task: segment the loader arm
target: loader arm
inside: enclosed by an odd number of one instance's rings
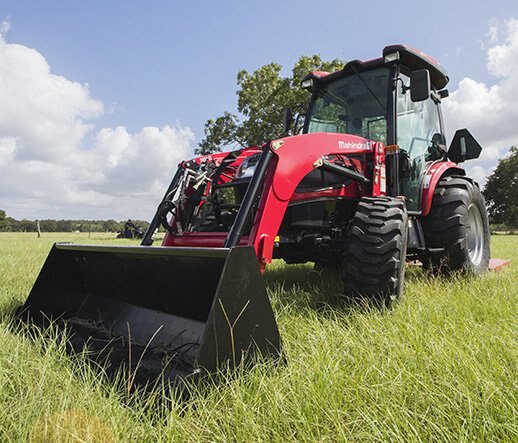
[[[359,198],[363,195],[385,195],[385,152],[383,143],[372,141],[361,137],[346,134],[324,133],[312,133],[287,138],[271,142],[265,149],[269,149],[273,155],[266,172],[263,191],[255,217],[248,244],[253,246],[255,250],[262,269],[272,261],[274,242],[289,203],[297,187],[305,176],[319,166],[319,162],[322,158],[335,155],[342,156],[359,155],[370,156],[373,160],[373,172],[372,183],[366,184],[354,180],[348,187],[347,195]]]

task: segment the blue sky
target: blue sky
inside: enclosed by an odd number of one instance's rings
[[[146,125],[161,125],[175,121],[188,126],[201,138],[205,120],[236,107],[236,74],[241,69],[251,70],[274,60],[289,69],[300,55],[319,53],[325,58],[366,59],[379,56],[383,47],[393,43],[407,43],[432,55],[448,67],[453,85],[466,76],[489,82],[481,43],[488,31],[490,22],[507,18],[514,12],[518,17],[518,3],[514,1],[468,2],[434,1],[435,8],[427,11],[415,1],[387,2],[326,1],[153,1],[147,2],[125,1],[17,1],[1,2],[0,13],[12,23],[7,40],[35,48],[45,56],[54,72],[76,81],[89,84],[92,95],[101,99],[109,106],[115,105],[113,114],[107,115],[98,124],[115,126],[121,124],[135,131]]]
[[[236,109],[236,74],[241,69],[253,70],[264,64],[274,61],[289,69],[301,55],[319,53],[323,58],[364,59],[378,57],[386,44],[405,43],[418,48],[438,59],[450,73],[450,91],[454,92],[451,108],[455,124],[476,123],[483,110],[474,116],[473,106],[480,106],[480,94],[496,103],[504,87],[509,88],[514,74],[491,65],[491,51],[503,47],[505,64],[517,70],[514,19],[518,19],[518,2],[509,0],[495,0],[491,2],[461,2],[445,1],[425,2],[269,1],[87,1],[0,1],[0,16],[6,60],[20,69],[2,73],[25,79],[22,86],[6,92],[11,109],[0,100],[0,160],[4,158],[3,167],[17,172],[16,177],[0,178],[0,207],[16,218],[75,217],[126,218],[130,212],[132,217],[149,218],[178,159],[189,154],[203,135],[203,126],[207,119]],[[474,173],[481,182],[517,134],[509,133],[493,148],[489,157],[482,159]],[[32,87],[48,74],[47,84],[54,85],[35,105],[21,106],[37,94]],[[70,136],[66,161],[58,157],[55,139]],[[18,121],[30,121],[34,111],[38,123],[32,134],[26,134]],[[122,162],[122,151],[132,155],[141,168]],[[53,182],[35,189],[35,179]],[[485,138],[497,128],[482,126]],[[26,68],[38,59],[38,69]],[[18,89],[27,93],[17,101]],[[461,112],[466,115],[466,123],[458,117]],[[151,151],[151,158],[141,161]]]

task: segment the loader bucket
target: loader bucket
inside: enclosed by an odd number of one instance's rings
[[[256,353],[267,356],[277,356],[280,349],[279,333],[253,247],[248,246],[229,248],[191,248],[100,246],[57,243],[53,247],[24,305],[18,310],[18,316],[24,321],[45,327],[52,322],[61,330],[66,329],[67,345],[72,353],[86,350],[88,358],[107,363],[108,374],[114,374],[120,369],[127,369],[139,386],[160,378],[176,382],[206,371],[212,373],[224,365],[236,366],[242,361],[250,361]]]

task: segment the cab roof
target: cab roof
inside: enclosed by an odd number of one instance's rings
[[[421,51],[406,45],[399,44],[395,45],[386,46],[383,50],[381,58],[366,61],[354,60],[347,63],[342,70],[333,72],[319,71],[314,71],[304,78],[313,78],[330,80],[335,77],[339,77],[346,70],[350,67],[354,66],[362,70],[371,66],[381,65],[385,63],[385,57],[391,54],[397,54],[397,59],[401,65],[405,70],[410,72],[421,69],[426,69],[429,71],[432,84],[439,90],[444,88],[449,83],[449,77],[445,68],[433,58]]]
[[[431,82],[435,85],[437,89],[442,89],[449,83],[449,77],[446,70],[438,61],[421,51],[406,45],[390,45],[383,49],[383,57],[384,57],[392,53],[398,53],[399,57],[400,63],[411,71],[422,69],[427,69],[430,73]]]

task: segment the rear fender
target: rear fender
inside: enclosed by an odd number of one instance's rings
[[[458,175],[466,175],[464,168],[459,167],[457,163],[449,161],[437,161],[428,165],[424,178],[422,198],[422,216],[427,216],[429,213],[431,208],[434,192],[438,182],[444,176],[455,174]]]

